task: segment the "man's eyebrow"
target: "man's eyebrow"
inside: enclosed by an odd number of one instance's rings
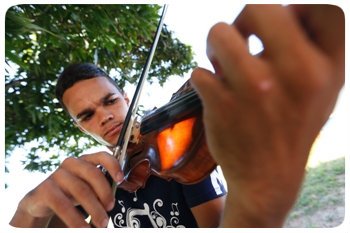
[[[84,110],[77,114],[76,119],[78,119],[85,115],[91,114],[90,113],[94,110],[90,109],[84,109]]]
[[[94,111],[93,110],[89,108],[82,110],[81,112],[77,114],[76,119],[78,119],[85,115],[92,114],[90,113]],[[103,97],[101,98],[100,102],[102,103],[106,102],[109,98],[115,94],[116,93],[109,93],[107,94]]]
[[[108,94],[101,98],[101,103],[103,103],[107,101],[110,97],[116,94],[117,93],[108,93]]]

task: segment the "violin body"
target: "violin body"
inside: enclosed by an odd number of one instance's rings
[[[152,174],[168,180],[174,179],[178,182],[184,184],[193,184],[199,182],[209,175],[216,166],[215,162],[208,151],[202,119],[202,108],[200,100],[195,91],[190,86],[187,81],[173,96],[170,102],[161,108],[152,111],[143,117],[141,123],[134,126],[139,129],[140,135],[134,135],[138,140],[132,140],[128,145],[124,169],[124,181],[117,186],[130,192],[134,192],[138,189],[145,186],[148,177]]]

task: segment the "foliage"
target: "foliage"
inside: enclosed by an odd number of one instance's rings
[[[160,6],[155,5],[19,5],[11,8],[6,12],[5,29],[5,56],[6,66],[5,89],[5,124],[6,138],[5,147],[7,160],[15,148],[34,141],[36,146],[32,148],[24,162],[27,170],[39,170],[44,172],[53,168],[59,164],[57,152],[52,152],[52,148],[58,148],[68,156],[76,156],[86,149],[97,144],[90,139],[80,144],[82,136],[72,124],[70,118],[63,111],[54,95],[56,80],[60,72],[69,64],[75,62],[90,62],[96,64],[108,73],[115,71],[114,78],[122,88],[128,83],[135,83],[140,74],[146,59],[158,23]],[[182,43],[164,26],[150,71],[148,81],[156,78],[162,86],[170,75],[182,75],[197,65],[192,61],[193,55],[190,47]],[[40,150],[48,155],[47,161],[40,159],[39,154]]]

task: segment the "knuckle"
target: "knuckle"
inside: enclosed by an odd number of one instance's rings
[[[65,167],[69,164],[70,164],[76,160],[77,159],[73,157],[69,157],[65,159],[64,159],[63,163],[62,161],[61,167]]]
[[[54,182],[51,178],[51,175],[49,178],[42,183],[40,185],[38,188],[44,190],[44,191],[48,191],[52,190],[53,185],[54,187]],[[52,177],[54,175],[53,173]]]
[[[69,172],[64,166],[60,166],[56,171],[51,174],[47,180],[49,182],[44,182],[45,185],[49,186],[54,185],[60,183],[60,179],[61,181],[63,176],[64,178]]]
[[[305,65],[307,64],[302,65],[302,68],[304,72],[305,78],[306,76],[305,87],[304,85],[305,91],[306,91],[311,94],[318,94],[318,93],[323,91],[328,88],[331,80],[332,74],[332,69],[330,63],[327,61],[322,59],[322,60],[317,62],[317,61],[312,63],[311,65]]]
[[[80,195],[82,196],[91,194],[92,192],[91,188],[86,184],[83,182],[79,182],[79,184],[76,184],[75,189],[75,191],[76,195]]]
[[[90,166],[86,167],[85,171],[87,176],[90,177],[95,177],[93,178],[101,176],[102,174],[101,170],[94,166]]]
[[[101,151],[97,152],[89,155],[102,156],[109,156],[110,154],[105,151]]]
[[[208,35],[208,39],[209,41],[214,38],[218,39],[221,38],[222,32],[228,28],[226,27],[231,27],[227,24],[222,22],[218,22],[220,23],[216,23],[214,26],[213,25],[209,31]]]
[[[66,213],[70,211],[74,206],[71,200],[67,197],[58,196],[56,192],[52,191],[52,185],[55,185],[51,182],[47,182],[48,188],[46,193],[45,198],[48,203],[48,204],[53,211],[59,214]]]
[[[107,158],[103,161],[105,163],[103,164],[102,164],[106,169],[111,170],[112,168],[112,172],[113,171],[121,168],[120,167],[118,160],[114,157],[111,156]]]
[[[276,86],[273,77],[276,76],[275,74],[269,65],[268,65],[263,61],[256,59],[254,60],[255,67],[258,69],[253,69],[249,71],[247,71],[247,78],[245,79],[246,85],[248,85],[249,92],[248,93],[250,97],[256,101],[260,102],[265,100],[267,98],[273,93],[273,91]]]
[[[26,194],[27,197],[31,197],[38,196],[38,197],[42,196],[45,198],[39,198],[45,203],[49,203],[50,201],[50,197],[52,197],[54,193],[52,193],[55,185],[53,181],[49,178],[47,179],[34,189],[30,191],[30,192]],[[43,195],[44,194],[46,195]]]
[[[94,160],[99,161],[103,160],[103,158],[112,156],[107,152],[103,151],[101,151],[99,152],[88,154],[86,154],[79,156],[79,159],[86,161],[92,161]]]
[[[200,76],[202,70],[200,69],[202,68],[197,67],[195,68],[194,68],[191,74],[191,76]]]
[[[101,198],[101,200],[105,206],[106,206],[112,202],[114,200],[113,195],[111,188],[107,188],[103,194]]]
[[[316,51],[309,48],[305,48],[305,51],[300,48],[296,48],[293,53],[293,59],[290,59],[291,62],[286,66],[288,67],[286,70],[285,75],[289,76],[290,86],[297,94],[302,100],[309,98],[317,97],[318,95],[332,87],[332,83],[331,82],[334,77],[334,69],[330,60]]]
[[[79,156],[79,159],[83,159],[83,160],[87,159],[92,156],[94,156],[99,153],[91,153],[89,154],[84,154]]]
[[[203,79],[203,78],[201,77],[211,75],[213,74],[208,70],[201,68],[198,67],[194,69],[191,74],[191,79],[196,81],[194,82],[197,83],[204,80]],[[212,61],[212,63],[215,62],[217,61]]]
[[[59,178],[64,171],[65,170],[62,166],[60,167],[56,170],[56,171],[52,173],[46,181],[42,183],[43,188],[50,188],[53,184],[54,182],[55,184],[55,180],[59,179]],[[49,187],[47,187],[48,185]]]
[[[53,199],[52,200],[52,204],[57,213],[65,213],[69,212],[72,208],[74,208],[73,204],[69,199],[61,198],[55,198]]]

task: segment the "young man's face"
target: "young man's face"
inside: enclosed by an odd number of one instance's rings
[[[68,111],[81,131],[91,136],[99,142],[107,146],[112,147],[116,145],[123,123],[127,113],[129,100],[125,95],[121,94],[115,86],[105,77],[97,77],[77,82],[64,92],[62,99]]]

